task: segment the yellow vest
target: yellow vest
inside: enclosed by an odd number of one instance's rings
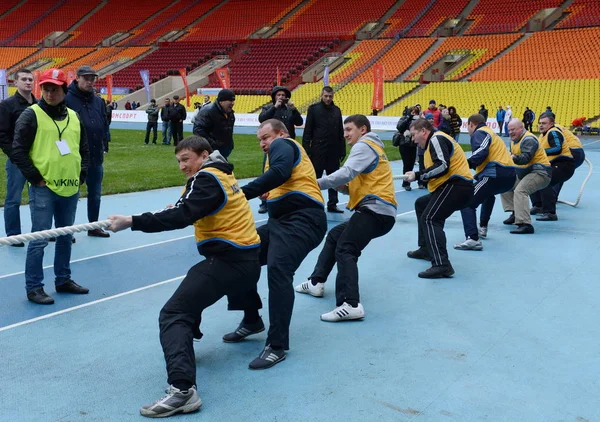
[[[428,190],[433,193],[437,188],[452,178],[461,178],[468,181],[472,181],[473,177],[470,171],[467,159],[461,147],[454,139],[443,132],[439,131],[432,135],[436,137],[442,137],[450,141],[452,144],[453,149],[450,153],[450,159],[448,172],[441,176],[436,178],[429,179],[427,183]],[[429,168],[433,165],[433,161],[430,150],[431,144],[429,143],[424,155],[424,160],[425,168]]]
[[[483,126],[476,131],[482,131],[487,133],[491,138],[488,154],[485,160],[476,168],[475,173],[478,174],[483,171],[488,163],[492,162],[505,167],[514,167],[514,164],[508,151],[502,139],[487,126]]]
[[[298,152],[298,158],[294,165],[290,178],[281,185],[269,192],[269,196],[266,202],[273,202],[281,199],[291,194],[301,194],[324,206],[324,200],[316,178],[314,168],[308,156],[299,143],[294,140],[288,138],[287,141],[291,141]],[[265,173],[269,168],[269,160],[267,155],[265,166]]]
[[[563,135],[564,141],[562,144],[561,152],[557,154],[546,154],[551,162],[560,157],[565,157],[573,159],[567,140],[567,138]],[[540,144],[540,148],[546,149],[550,148],[548,140],[548,135],[554,131],[562,134],[562,132],[555,126],[547,130],[546,134],[540,134],[539,142]]]
[[[238,182],[233,174],[228,174],[213,167],[208,167],[199,171],[212,175],[219,183],[224,192],[225,198],[224,202],[218,210],[194,223],[196,241],[198,246],[211,241],[221,241],[242,249],[254,248],[260,246],[260,239],[257,233],[253,216],[249,204],[239,186]]]
[[[546,167],[551,167],[550,162],[546,154],[544,149],[539,146],[535,153],[530,162],[522,165],[513,164],[520,168],[528,168],[536,164],[540,164]],[[538,140],[530,131],[526,131],[519,140],[519,142],[517,143],[511,141],[511,154],[516,156],[521,154],[521,142],[524,138],[529,137]]]
[[[36,104],[31,106],[36,116],[37,124],[37,132],[29,155],[33,163],[44,179],[48,188],[58,195],[64,197],[70,197],[79,192],[79,180],[81,171],[80,138],[80,122],[75,112],[67,108],[68,117],[62,121],[55,121]],[[68,146],[71,152],[62,156],[56,143],[62,139]]]
[[[570,149],[583,149],[583,145],[578,137],[571,131],[570,130],[559,125],[554,126],[559,129],[562,132],[565,139]]]
[[[377,159],[373,166],[369,167],[349,182],[349,194],[350,198],[347,207],[350,211],[355,209],[357,205],[367,197],[378,199],[387,204],[397,207],[397,200],[396,202],[391,166],[383,148],[371,141],[366,139],[358,140],[369,146],[377,155]]]

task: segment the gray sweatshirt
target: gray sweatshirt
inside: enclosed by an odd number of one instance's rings
[[[348,159],[340,169],[333,173],[317,180],[321,190],[336,188],[341,192],[348,194],[347,188],[343,189],[338,187],[344,186],[372,165],[378,158],[374,150],[365,143],[358,141],[351,149]],[[386,215],[396,217],[396,208],[380,200],[370,197],[366,197],[358,204],[356,208],[365,207],[378,214]],[[383,148],[385,146],[376,133],[369,132],[361,138],[375,143]]]

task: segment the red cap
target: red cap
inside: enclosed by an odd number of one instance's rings
[[[61,69],[52,68],[43,71],[40,75],[39,80],[40,85],[47,83],[49,83],[61,86],[66,85],[67,81],[66,75]]]

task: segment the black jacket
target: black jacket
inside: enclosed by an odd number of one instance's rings
[[[104,160],[104,153],[108,139],[109,128],[107,119],[105,102],[92,92],[83,91],[78,88],[77,81],[73,81],[69,86],[65,100],[66,106],[75,111],[79,116],[80,120],[86,129],[86,134],[89,147],[89,161],[90,165],[101,165]]]
[[[28,108],[22,112],[15,125],[14,138],[10,159],[16,165],[31,184],[37,185],[44,179],[38,170],[34,165],[29,155],[35,139],[38,127],[37,120],[34,110]],[[81,129],[79,149],[81,160],[80,184],[84,183],[88,167],[88,146],[85,127],[80,117],[79,117]],[[42,99],[37,103],[51,118],[57,121],[62,121],[67,118],[67,108],[64,102],[56,106],[50,106]]]
[[[187,112],[185,106],[184,106],[180,103],[178,104],[173,104],[171,108],[170,117],[170,121],[178,123],[179,121],[183,122],[186,118],[187,116]]]
[[[484,108],[481,108],[478,113],[479,114],[483,116],[486,120],[487,122],[488,116],[488,110]]]
[[[5,154],[10,157],[14,136],[16,121],[24,110],[38,101],[32,96],[33,103],[28,103],[26,99],[17,92],[13,95],[0,103],[0,147]]]
[[[203,137],[209,141],[213,149],[219,149],[219,147],[227,146],[233,148],[234,144],[233,139],[233,132],[235,121],[235,115],[233,109],[227,116],[222,110],[218,102],[208,107],[203,107],[198,113],[194,119],[193,124],[193,134]]]
[[[269,119],[276,119],[284,123],[291,138],[296,140],[295,126],[301,126],[304,121],[301,115],[297,109],[290,110],[285,104],[281,108],[276,108],[274,103],[263,107],[263,109],[259,116],[259,122],[261,123]]]
[[[163,122],[167,122],[170,121],[170,118],[172,107],[169,103],[169,105],[165,105],[161,107],[160,112],[160,117]]]
[[[308,154],[312,155],[314,145],[318,142],[319,146],[325,145],[328,154],[336,154],[341,158],[345,157],[346,151],[346,146],[344,137],[342,115],[340,108],[332,103],[329,107],[322,101],[311,105],[308,109],[302,144]]]

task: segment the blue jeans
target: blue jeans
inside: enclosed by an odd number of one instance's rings
[[[69,197],[63,197],[58,195],[45,186],[41,187],[33,185],[29,187],[30,208],[32,224],[32,232],[51,229],[53,220],[57,228],[73,225],[75,218],[79,193]],[[31,241],[28,246],[25,269],[26,290],[29,292],[43,286],[43,264],[44,250],[49,242],[45,239]],[[71,279],[70,261],[72,244],[72,234],[57,237],[56,242],[54,263],[55,285],[62,285]]]
[[[94,222],[98,221],[100,208],[103,174],[103,164],[95,165],[89,165],[86,180],[88,192],[87,203],[87,213],[89,222]]]
[[[170,144],[172,136],[171,125],[169,121],[163,121],[162,124],[162,131],[163,139],[162,143],[165,144]]]
[[[7,189],[4,210],[5,231],[7,236],[9,236],[21,234],[20,207],[23,189],[27,181],[17,166],[12,163],[10,159],[7,159],[5,169],[6,167],[7,181]]]

